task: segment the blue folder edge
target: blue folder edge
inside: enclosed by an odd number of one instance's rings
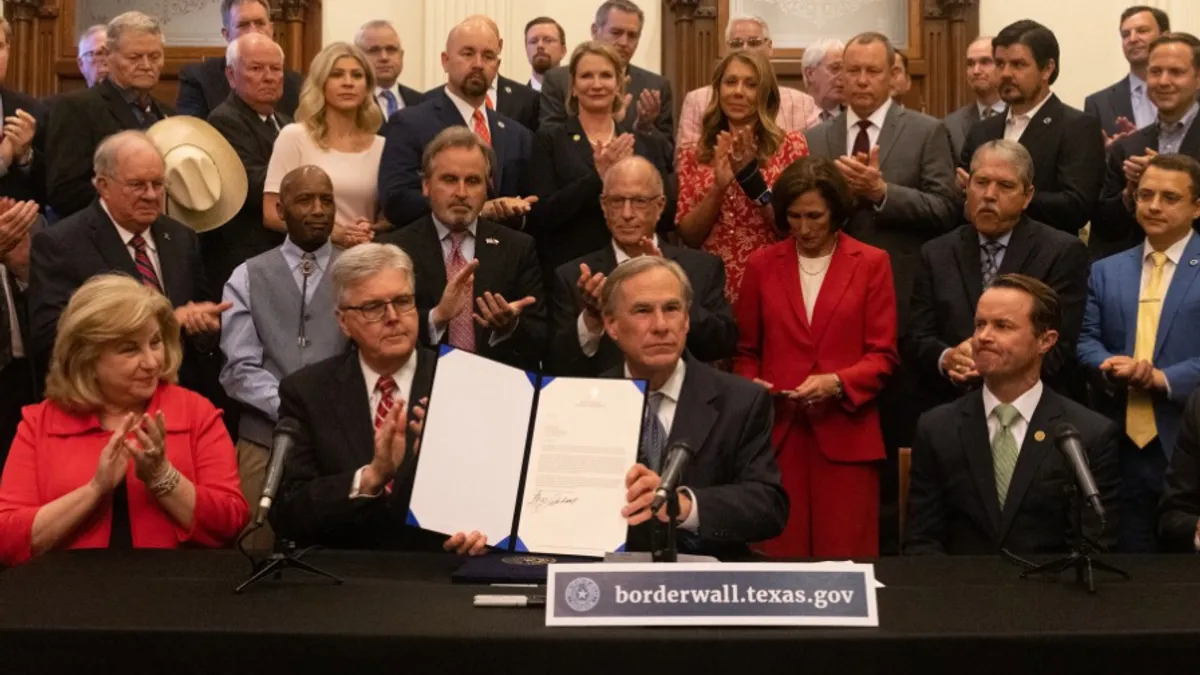
[[[523,553],[528,553],[529,551],[525,544],[521,541],[519,537],[506,537],[494,545],[494,549],[505,551],[513,551]]]
[[[439,357],[444,356],[455,350],[453,346],[446,344],[439,345],[438,353]]]

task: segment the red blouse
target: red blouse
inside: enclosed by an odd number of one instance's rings
[[[241,492],[234,446],[223,424],[221,413],[206,398],[176,385],[161,384],[146,410],[163,410],[167,431],[166,453],[170,462],[195,485],[195,504],[191,530],[182,528],[166,513],[135,474],[134,461],[130,458],[124,486],[128,491],[128,506],[133,545],[138,548],[176,548],[181,546],[220,547],[229,544],[249,520],[249,508]],[[97,414],[73,415],[49,401],[25,407],[24,416],[0,480],[0,563],[11,567],[31,558],[32,525],[40,507],[88,483],[94,476],[101,452],[112,434],[101,427]],[[108,547],[112,512],[111,497],[102,501],[91,518],[84,521],[70,537],[59,544],[59,549]]]
[[[717,220],[701,248],[718,256],[724,261],[726,272],[726,297],[732,306],[736,303],[747,259],[754,251],[777,242],[779,238],[773,222],[763,216],[762,210],[734,183],[725,192]],[[716,179],[712,166],[699,163],[697,156],[699,148],[693,145],[680,148],[677,159],[678,191],[676,223],[682,220],[711,190]],[[773,186],[784,168],[810,153],[803,133],[798,131],[787,132],[779,149],[760,169],[768,186]]]

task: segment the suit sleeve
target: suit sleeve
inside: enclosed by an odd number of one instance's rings
[[[1109,300],[1105,295],[1106,289],[1101,267],[1093,267],[1090,274],[1086,302],[1077,351],[1077,356],[1079,363],[1094,373],[1098,371],[1101,364],[1114,355],[1103,342],[1103,329],[1105,305]]]
[[[1085,115],[1075,119],[1064,131],[1064,137],[1060,145],[1060,155],[1056,166],[1058,191],[1036,191],[1029,208],[1031,215],[1044,223],[1074,235],[1091,219],[1096,208],[1105,174],[1105,158],[1103,141],[1099,121],[1091,116]]]
[[[531,212],[531,224],[534,230],[534,235],[540,238],[577,225],[581,214],[597,209],[603,185],[598,173],[590,166],[583,174],[567,175],[568,166],[560,166],[559,158],[571,150],[566,147],[558,147],[558,143],[571,143],[558,127],[551,127],[539,131],[534,137],[533,148],[528,175],[528,192],[539,197]]]
[[[954,228],[960,216],[956,201],[958,195],[955,170],[949,134],[945,126],[939,121],[925,137],[921,157],[920,185],[915,188],[888,182],[886,198],[876,220],[882,226],[906,229],[921,229],[933,235],[945,233]]]
[[[1097,92],[1089,95],[1085,98],[1084,109],[1084,113],[1098,120],[1101,120],[1101,113],[1099,107],[1099,100],[1101,93]]]
[[[664,78],[661,93],[661,105],[659,114],[656,121],[656,126],[659,130],[669,142],[675,137],[674,106],[673,101],[672,87],[670,81]]]
[[[566,120],[565,100],[566,94],[560,77],[544,77],[539,104],[539,129],[551,124],[563,124]]]
[[[1106,527],[1101,531],[1098,516],[1089,508],[1084,511],[1084,532],[1100,533],[1098,539],[1104,550],[1111,551],[1116,549],[1120,518],[1120,501],[1121,478],[1119,464],[1118,445],[1120,434],[1116,424],[1110,421],[1105,426],[1097,441],[1091,444],[1087,449],[1087,460],[1098,490],[1101,501],[1105,508],[1106,516]]]
[[[1196,552],[1195,541],[1200,513],[1200,394],[1193,394],[1188,401],[1180,430],[1166,475],[1164,491],[1160,506],[1159,535],[1170,550]]]
[[[71,296],[84,280],[77,278],[76,267],[72,262],[68,245],[46,229],[34,235],[31,246],[29,305],[31,320],[30,332],[32,340],[32,350],[38,363],[44,365],[49,361],[55,338],[58,320]]]
[[[726,276],[724,266],[719,258],[705,254],[706,271],[693,280],[693,287],[697,294],[693,299],[690,312],[690,324],[687,340],[687,349],[699,360],[709,362],[728,358],[735,353],[738,332],[732,311],[724,295]]]
[[[870,269],[870,276],[866,281],[866,303],[865,307],[863,356],[854,364],[837,372],[844,389],[844,396],[841,400],[842,407],[852,412],[873,401],[885,385],[897,363],[897,323],[896,302],[892,271],[887,256],[875,260]]]
[[[510,301],[529,296],[534,297],[536,301],[522,311],[512,337],[498,344],[497,349],[503,353],[511,354],[511,363],[518,363],[527,369],[537,370],[549,341],[550,326],[548,321],[544,287],[533,241],[529,239],[522,251],[512,298],[506,298]]]
[[[217,113],[209,115],[208,122],[230,142],[245,168],[248,180],[247,199],[260,199],[264,191],[269,157],[263,157],[251,149],[254,145],[254,139],[250,130],[245,127],[238,119]]]
[[[386,218],[395,228],[401,228],[429,212],[429,205],[421,190],[420,163],[422,147],[405,110],[397,113],[388,124],[385,145],[379,170],[378,194]]]
[[[190,414],[195,416],[191,432],[191,449],[194,473],[190,478],[194,486],[195,501],[191,528],[175,525],[177,540],[211,548],[222,547],[231,543],[249,520],[249,508],[241,491],[235,448],[225,426],[221,412],[206,399],[197,395]]]
[[[934,286],[934,259],[937,249],[927,243],[921,249],[921,264],[914,281],[910,305],[909,332],[900,340],[904,361],[928,387],[943,388],[950,385],[938,370],[941,354],[950,346],[942,340],[936,302],[936,292]],[[953,263],[948,260],[941,260],[936,263],[940,268]]]
[[[788,515],[788,497],[782,486],[771,440],[773,413],[771,398],[765,390],[757,390],[754,394],[734,444],[721,450],[733,454],[730,464],[734,472],[728,484],[693,489],[700,511],[699,538],[721,543],[741,543],[762,541],[777,536],[784,528]]]
[[[96,192],[92,183],[93,167],[93,153],[97,144],[90,136],[90,125],[83,122],[92,113],[79,104],[78,96],[68,96],[61,99],[49,121],[49,130],[47,136],[47,198],[51,207],[61,219],[84,209],[96,198]]]
[[[927,413],[919,420],[912,450],[912,458],[905,538],[903,548],[905,555],[945,554],[945,542],[947,535],[947,520],[944,491],[946,484],[932,440],[934,422]]]
[[[764,260],[762,251],[751,255],[746,264],[736,307],[737,325],[737,337],[733,368],[734,373],[747,379],[753,380],[762,378],[763,354],[763,290],[761,277]]]
[[[1129,157],[1125,143],[1119,141],[1111,145],[1106,155],[1107,159],[1103,184],[1095,214],[1092,220],[1089,247],[1095,249],[1106,244],[1122,243],[1134,232],[1141,233],[1141,229],[1136,220],[1135,214],[1125,202],[1124,193],[1127,183],[1123,166],[1125,160]]]
[[[1071,242],[1051,268],[1045,282],[1058,293],[1062,315],[1062,323],[1058,341],[1047,356],[1043,366],[1043,379],[1054,379],[1065,370],[1070,373],[1070,366],[1074,361],[1087,302],[1089,261],[1087,247],[1078,239]]]
[[[176,104],[177,114],[186,115],[206,119],[210,111],[203,92],[203,88],[199,78],[200,64],[193,64],[180,70],[179,77],[179,89]]]

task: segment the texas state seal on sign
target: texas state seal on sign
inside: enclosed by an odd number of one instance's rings
[[[582,613],[590,611],[598,605],[600,598],[600,588],[591,578],[581,577],[573,580],[566,586],[565,597],[567,604],[573,611]]]

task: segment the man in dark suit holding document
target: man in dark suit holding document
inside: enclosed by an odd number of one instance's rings
[[[649,512],[667,450],[674,442],[686,442],[695,452],[682,478],[680,491],[679,542],[681,552],[723,556],[745,554],[747,544],[772,538],[782,532],[788,513],[787,497],[782,487],[771,441],[773,411],[769,392],[749,381],[716,370],[684,355],[693,290],[679,263],[656,256],[642,256],[619,265],[607,278],[602,298],[605,331],[625,355],[624,369],[610,374],[649,381],[649,400],[643,426],[639,462],[626,474],[627,503],[621,514],[632,528],[628,544],[630,550],[646,548],[649,541],[649,527],[638,527],[655,517],[666,520],[665,508],[653,515]]]

